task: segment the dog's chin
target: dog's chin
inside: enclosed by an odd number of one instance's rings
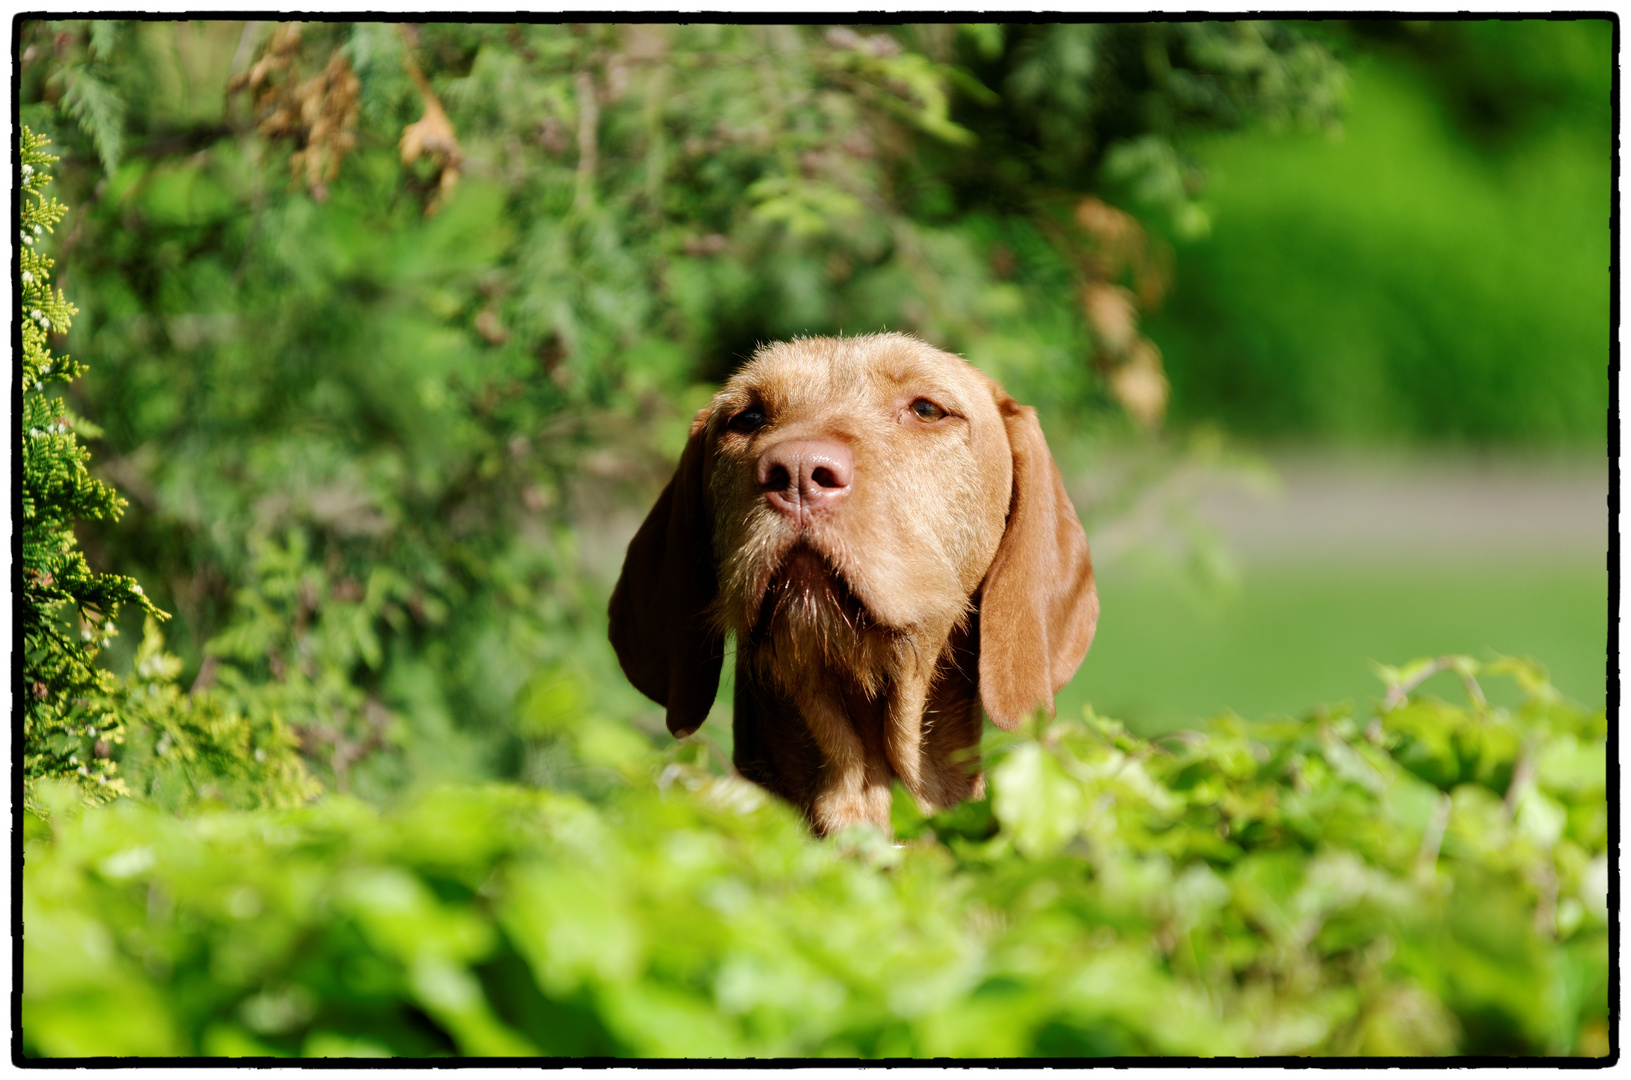
[[[875,622],[844,579],[816,549],[802,542],[791,546],[770,576],[758,604],[747,639],[753,654],[763,666],[780,670],[785,674],[817,665],[849,667],[861,653]]]
[[[792,546],[771,575],[760,600],[751,637],[761,639],[781,628],[807,639],[813,633],[819,638],[827,638],[840,629],[857,634],[870,622],[864,607],[857,599],[842,576],[833,569],[822,555],[803,542]]]
[[[798,541],[789,549],[775,575],[775,580],[789,588],[814,593],[829,588],[836,577],[823,556],[807,543]]]

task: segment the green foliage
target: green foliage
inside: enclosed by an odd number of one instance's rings
[[[176,683],[182,665],[179,659],[163,651],[164,639],[155,620],[148,618],[130,677],[117,681],[105,701],[127,727],[120,759],[129,792],[168,812],[217,807],[251,808],[297,806],[318,794],[321,788],[306,771],[297,752],[299,743],[283,721],[283,713],[254,694],[245,708],[230,690],[236,671],[223,669],[220,687],[196,686],[184,694]]]
[[[429,791],[386,813],[339,795],[298,811],[171,818],[131,801],[83,811],[65,797],[48,823],[29,817],[25,844],[23,1046],[29,1056],[174,1055],[255,1056],[934,1056],[1607,1054],[1606,718],[1563,702],[1531,665],[1452,657],[1388,672],[1390,698],[1364,715],[1318,708],[1299,721],[1218,719],[1209,730],[1151,744],[1094,715],[1047,725],[1038,739],[992,745],[991,799],[925,821],[898,798],[899,847],[869,829],[813,841],[791,810],[711,764],[707,746],[694,738],[660,755],[628,731],[607,742],[561,693],[540,691],[539,716],[580,751],[597,744],[602,791],[594,796],[493,786]],[[1407,692],[1438,669],[1459,672],[1471,693],[1465,706]],[[1476,678],[1502,675],[1515,679],[1523,702],[1513,710],[1488,706]]]
[[[23,127],[19,162],[24,180],[21,267],[24,348],[20,366],[22,391],[22,545],[24,589],[18,615],[24,631],[23,753],[25,806],[39,813],[38,786],[52,779],[72,780],[81,798],[94,803],[134,791],[170,809],[221,799],[234,806],[293,805],[317,793],[295,753],[295,743],[275,711],[246,719],[209,693],[182,694],[175,683],[182,663],[164,652],[158,621],[166,618],[131,577],[94,573],[75,542],[74,525],[82,519],[117,517],[127,503],[88,472],[89,452],[78,444],[77,433],[100,434],[42,387],[79,378],[87,366],[50,353],[48,333],[66,333],[77,310],[50,287],[53,262],[37,249],[44,236],[68,211],[42,194],[53,158],[41,150],[47,141]],[[146,626],[131,678],[122,680],[97,665],[97,656],[115,634],[114,621],[122,603],[133,603],[146,612]],[[63,610],[70,604],[77,619],[77,637]]]
[[[21,700],[25,805],[37,807],[36,786],[47,777],[73,781],[82,797],[100,802],[126,790],[108,748],[124,739],[125,724],[102,698],[116,682],[95,664],[96,654],[112,636],[119,604],[131,603],[163,618],[132,577],[94,573],[76,543],[73,527],[80,519],[117,517],[124,504],[114,491],[88,474],[89,452],[78,443],[78,431],[95,436],[96,430],[77,417],[59,397],[47,396],[45,387],[79,378],[86,366],[52,353],[48,334],[65,334],[78,310],[50,285],[54,263],[39,248],[68,211],[60,202],[43,194],[55,158],[41,149],[49,142],[24,126],[18,147],[22,184],[20,239],[22,351],[18,375],[22,394],[20,462],[21,516],[18,526],[24,586],[16,610],[22,635],[24,664]]]
[[[81,131],[94,145],[105,172],[111,175],[118,167],[123,149],[123,135],[126,107],[123,97],[110,81],[110,55],[119,36],[121,24],[113,21],[96,21],[88,24],[88,32],[81,48],[74,50],[71,58],[52,73],[53,88],[60,93],[60,108],[76,120]],[[65,34],[63,44],[73,42],[74,35]],[[59,34],[63,31],[61,24],[52,24]]]
[[[1004,124],[982,131],[982,141],[1002,145],[1048,183],[1068,186],[1103,163],[1104,179],[1168,223],[1179,236],[1200,237],[1209,229],[1209,217],[1199,198],[1202,180],[1199,161],[1182,149],[1184,137],[1199,132],[1227,131],[1257,122],[1273,128],[1297,127],[1330,128],[1337,123],[1345,102],[1346,73],[1326,49],[1284,23],[1244,20],[1236,22],[1088,23],[1007,28],[1013,61],[1004,79]]]

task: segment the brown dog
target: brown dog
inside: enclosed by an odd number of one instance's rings
[[[683,738],[703,723],[716,694],[726,634],[737,639],[733,760],[741,774],[799,806],[819,835],[861,821],[889,828],[891,780],[898,778],[927,812],[983,794],[978,758],[981,704],[997,726],[1011,730],[1072,677],[1091,641],[1099,610],[1087,542],[1034,415],[973,366],[906,335],[881,336],[803,339],[762,348],[697,415],[675,475],[631,543],[610,606],[610,637],[630,682],[667,709],[668,729]]]

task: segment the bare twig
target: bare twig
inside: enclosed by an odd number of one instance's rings
[[[1518,804],[1535,774],[1534,747],[1532,738],[1526,745],[1514,769],[1511,781],[1503,799],[1503,807],[1509,819],[1514,818]]]
[[[216,656],[206,656],[194,681],[188,692],[189,696],[194,696],[208,689],[215,681],[218,662]]]
[[[1558,932],[1557,921],[1557,903],[1559,884],[1556,872],[1549,860],[1543,860],[1536,869],[1537,904],[1534,914],[1534,926],[1537,933],[1545,940],[1556,940]]]
[[[246,22],[236,50],[229,68],[229,74],[235,75],[242,70],[251,52],[261,24],[259,21],[251,20]]]
[[[1432,676],[1447,670],[1455,671],[1471,701],[1481,710],[1487,707],[1487,700],[1474,676],[1458,664],[1459,656],[1440,656],[1414,677],[1391,687],[1383,702],[1382,709],[1387,712],[1403,703],[1410,693]]]
[[[578,154],[574,208],[578,213],[587,212],[594,205],[594,181],[598,165],[598,105],[595,93],[593,75],[587,68],[579,68],[574,77],[579,114],[577,138]]]
[[[1425,831],[1416,866],[1418,874],[1429,874],[1436,865],[1442,841],[1451,812],[1452,802],[1449,794],[1441,792],[1438,803]]]

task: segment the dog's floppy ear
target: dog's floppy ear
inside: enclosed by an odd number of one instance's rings
[[[709,409],[698,412],[676,472],[632,540],[610,602],[609,636],[626,676],[637,689],[667,709],[667,728],[679,738],[690,734],[704,721],[715,699],[722,662],[723,639],[712,626],[708,611],[716,593],[716,577],[705,499],[706,420]]]
[[[1072,678],[1091,642],[1099,613],[1088,542],[1048,449],[1034,409],[1020,405],[999,391],[997,403],[1005,424],[1013,462],[1012,494],[1006,528],[983,584],[979,608],[979,690],[986,713],[1001,728],[1012,730],[1039,705],[1053,712],[1053,694]]]

